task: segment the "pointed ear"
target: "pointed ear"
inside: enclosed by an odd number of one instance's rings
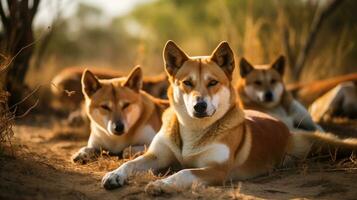
[[[211,60],[215,62],[217,65],[221,67],[221,68],[226,74],[230,80],[232,79],[232,75],[235,65],[234,54],[228,43],[226,41],[222,41],[213,52],[211,56]]]
[[[272,68],[276,70],[282,75],[284,74],[285,68],[285,57],[281,55],[282,56],[279,56],[277,60],[272,64]]]
[[[243,56],[240,61],[239,67],[240,69],[240,76],[243,78],[245,78],[254,68]]]
[[[173,41],[169,40],[166,44],[163,51],[163,56],[165,64],[165,68],[167,73],[172,76],[176,74],[177,72],[183,64],[183,63],[189,59],[188,57]]]
[[[130,73],[127,78],[127,79],[123,85],[124,86],[129,88],[137,92],[139,92],[142,87],[143,81],[143,75],[142,70],[140,66],[136,66]]]
[[[83,72],[81,82],[82,86],[82,90],[83,94],[87,95],[88,97],[92,96],[95,92],[101,88],[101,85],[98,79],[92,72],[87,69]]]

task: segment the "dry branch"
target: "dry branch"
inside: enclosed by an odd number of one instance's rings
[[[313,46],[317,38],[317,36],[323,24],[326,20],[345,0],[329,0],[331,1],[324,6],[320,6],[318,7],[311,24],[309,33],[303,43],[302,46],[295,56],[293,53],[292,48],[289,42],[290,38],[288,29],[286,25],[282,27],[282,43],[283,49],[287,57],[288,62],[290,67],[290,78],[295,82],[299,80],[304,67]],[[281,13],[285,9],[280,8]]]
[[[329,4],[324,7],[320,7],[317,11],[315,15],[312,23],[310,32],[301,50],[298,55],[294,68],[294,74],[298,75],[298,78],[300,78],[301,73],[310,51],[314,44],[316,40],[316,37],[323,24],[323,23],[327,18],[329,16],[337,9],[339,5],[341,5],[344,0],[332,0]]]

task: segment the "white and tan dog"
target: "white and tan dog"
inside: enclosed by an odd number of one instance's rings
[[[318,98],[310,105],[309,110],[314,121],[320,122],[323,121],[328,121],[337,116],[344,117],[348,117],[353,119],[357,119],[357,82],[350,81],[348,82],[344,82],[339,84],[334,88],[325,94]]]
[[[189,57],[173,42],[169,40],[164,49],[164,61],[171,85],[168,94],[171,106],[163,115],[163,124],[159,132],[154,138],[147,152],[143,155],[122,165],[117,169],[106,174],[101,181],[106,190],[122,186],[130,176],[137,172],[147,170],[158,170],[179,163],[184,169],[166,178],[149,183],[146,188],[147,192],[156,194],[168,189],[189,187],[195,182],[206,184],[221,184],[226,180],[248,179],[268,172],[281,163],[287,154],[292,154],[296,156],[303,156],[310,150],[311,142],[316,140],[357,149],[357,140],[340,140],[328,134],[313,134],[309,133],[291,134],[286,126],[278,120],[263,113],[255,111],[243,111],[236,101],[235,89],[231,82],[235,63],[233,53],[227,42],[222,42],[210,56]]]
[[[141,90],[142,84],[142,71],[140,67],[135,67],[128,77],[101,80],[87,70],[83,73],[82,80],[83,93],[85,97],[85,106],[87,115],[90,119],[91,131],[87,146],[79,150],[72,158],[74,162],[85,163],[96,158],[102,149],[114,154],[117,154],[123,151],[123,149],[129,146],[138,146],[138,149],[142,149],[143,145],[149,145],[152,139],[158,131],[161,126],[161,117],[163,110],[169,105],[165,101],[155,98]]]
[[[313,121],[311,116],[307,110],[302,104],[292,97],[292,96],[288,90],[287,92],[283,79],[285,68],[285,60],[283,56],[281,56],[271,65],[252,65],[244,58],[241,59],[240,64],[240,75],[241,77],[238,82],[237,87],[238,92],[241,105],[244,109],[252,109],[272,115],[282,121],[288,126],[290,130],[299,129],[307,130],[311,131],[318,130],[322,131],[322,128]]]

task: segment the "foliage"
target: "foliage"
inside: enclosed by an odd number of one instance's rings
[[[295,1],[285,0],[279,1],[267,0],[224,0],[220,1],[210,0],[199,0],[195,1],[185,0],[156,0],[136,7],[129,14],[115,18],[108,24],[99,23],[95,20],[103,14],[98,9],[87,6],[80,6],[75,16],[62,20],[53,38],[50,42],[46,56],[47,62],[55,58],[56,68],[71,65],[90,65],[111,66],[123,70],[127,70],[137,64],[141,64],[147,74],[156,73],[162,70],[162,49],[166,41],[170,39],[175,41],[191,55],[207,54],[211,52],[220,41],[227,40],[232,46],[238,57],[244,56],[254,63],[265,63],[272,62],[279,54],[283,54],[282,40],[282,29],[287,26],[290,34],[289,43],[292,48],[292,53],[296,56],[306,38],[319,1]],[[305,65],[303,76],[306,80],[325,78],[334,75],[354,71],[353,66],[357,64],[357,48],[354,44],[356,40],[357,28],[357,18],[354,13],[357,8],[357,1],[348,0],[326,21],[320,32]]]

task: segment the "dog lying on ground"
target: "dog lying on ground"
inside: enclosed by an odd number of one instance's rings
[[[314,121],[318,122],[323,121],[327,121],[332,118],[338,116],[346,117],[351,118],[357,118],[357,73],[352,73],[354,74],[349,74],[322,80],[312,82],[303,84],[292,84],[287,87],[289,91],[290,91],[307,106],[309,106],[309,111],[311,114]]]
[[[88,70],[84,71],[82,78],[82,88],[85,99],[85,107],[87,115],[90,120],[91,133],[86,147],[81,148],[72,158],[74,162],[85,163],[95,159],[99,154],[101,150],[106,150],[113,154],[117,154],[123,151],[123,149],[129,146],[135,146],[140,145],[136,148],[142,149],[144,144],[149,145],[152,139],[161,126],[161,116],[164,109],[168,106],[168,102],[155,98],[141,90],[142,86],[142,71],[140,67],[135,67],[128,77],[109,79],[98,79],[93,73]]]
[[[110,189],[121,187],[130,176],[140,171],[162,169],[179,162],[184,169],[166,178],[149,183],[145,189],[148,193],[155,194],[175,188],[187,188],[196,182],[204,184],[221,184],[226,180],[238,180],[251,178],[268,172],[283,162],[286,155],[301,157],[310,151],[311,144],[315,141],[357,149],[357,139],[341,140],[326,133],[321,134],[315,133],[305,133],[291,134],[285,124],[266,114],[256,111],[243,111],[237,102],[235,89],[231,83],[235,62],[233,53],[227,42],[222,42],[213,52],[210,56],[189,57],[174,42],[168,41],[164,49],[165,70],[169,76],[170,86],[168,93],[170,107],[163,115],[163,124],[159,132],[154,138],[147,152],[143,155],[125,163],[115,170],[106,174],[101,181],[105,189]]]
[[[348,82],[341,83],[331,90],[316,100],[310,105],[309,110],[312,116],[313,120],[318,122],[323,121],[327,121],[336,116],[347,117],[353,119],[357,118],[357,82],[348,81]]]
[[[76,125],[81,124],[86,121],[86,114],[83,108],[84,95],[82,93],[81,83],[81,79],[84,69],[79,67],[71,67],[63,70],[57,75],[53,78],[52,83],[54,86],[51,87],[51,91],[53,96],[55,100],[55,107],[59,108],[71,113],[68,118],[69,125]],[[166,95],[168,86],[168,82],[166,74],[162,73],[162,74],[156,76],[150,77],[144,77],[142,89],[153,96],[158,98],[167,99]],[[108,79],[120,77],[125,75],[121,72],[116,70],[97,68],[90,68],[91,72],[101,79]]]
[[[310,106],[313,102],[342,83],[351,81],[353,82],[357,82],[357,73],[351,73],[353,74],[348,74],[335,77],[306,83],[288,84],[287,86],[287,90],[291,92],[302,103],[306,106]]]
[[[240,64],[240,78],[237,85],[238,94],[241,105],[244,109],[252,109],[267,113],[277,118],[286,124],[290,130],[297,129],[301,129],[313,131],[316,130],[323,130],[316,124],[315,124],[310,115],[303,105],[293,98],[291,94],[285,89],[285,85],[283,81],[283,77],[285,69],[285,60],[283,56],[281,56],[271,65],[252,65],[244,58],[241,59]]]

